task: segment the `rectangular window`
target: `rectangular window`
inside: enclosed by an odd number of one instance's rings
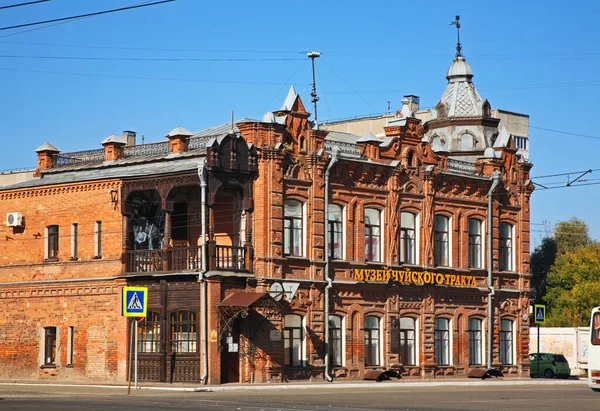
[[[340,316],[331,315],[329,318],[329,357],[330,365],[334,367],[339,367],[343,366],[342,359],[342,320]]]
[[[435,340],[435,362],[439,365],[450,365],[449,352],[449,320],[442,318],[437,318],[435,321],[435,330],[434,334]]]
[[[52,366],[56,365],[56,353],[57,335],[57,331],[56,327],[44,327],[44,366]]]
[[[381,212],[376,209],[367,208],[365,211],[365,261],[372,261],[376,262],[381,261]]]
[[[449,218],[441,215],[435,215],[434,236],[434,264],[437,266],[449,266]]]
[[[334,259],[341,259],[343,258],[342,223],[342,218],[343,216],[342,209],[339,205],[331,204],[328,207],[328,223],[329,245],[329,258]]]
[[[139,322],[138,327],[138,352],[151,353],[156,353],[160,352],[160,325],[161,323],[159,313],[152,311],[148,311],[144,320]]]
[[[290,314],[285,316],[284,321],[284,366],[301,367],[303,364],[303,338],[302,317],[299,315]]]
[[[501,320],[500,337],[500,360],[501,364],[506,364],[508,365],[513,364],[513,334],[512,330],[513,326],[513,322],[510,320]]]
[[[302,217],[303,209],[303,205],[300,201],[292,200],[286,200],[284,206],[284,254],[294,256],[303,256],[303,221]]]
[[[482,320],[473,318],[469,319],[469,327],[468,331],[469,337],[469,365],[482,365]]]
[[[469,268],[482,268],[482,221],[475,219],[468,219],[468,264]]]
[[[500,251],[499,259],[500,257],[499,265],[500,270],[505,271],[513,271],[512,262],[512,233],[513,225],[506,223],[500,223]]]
[[[591,341],[592,345],[600,345],[600,311],[597,311],[593,313],[593,314],[591,322],[591,328],[590,332],[591,336]]]
[[[94,240],[95,254],[95,258],[101,258],[102,254],[102,223],[101,221],[97,221],[95,222],[94,233]]]
[[[59,245],[59,225],[51,225],[46,228],[47,234],[47,248],[46,252],[47,256],[47,259],[58,259]]]
[[[416,343],[415,339],[416,333],[416,321],[414,318],[406,317],[401,317],[399,323],[400,331],[400,359],[405,366],[416,366]]]
[[[416,218],[414,214],[406,212],[402,212],[401,215],[400,240],[400,263],[409,264],[416,264],[415,234]]]
[[[68,345],[67,350],[68,350],[67,359],[67,365],[69,366],[73,366],[74,362],[74,327],[69,325],[68,330],[68,342],[67,340]]]
[[[171,331],[170,337],[171,345],[171,352],[180,353],[193,353],[197,352],[197,334],[196,313],[188,310],[179,310],[172,313],[170,317]]]
[[[379,324],[380,320],[379,317],[371,316],[365,316],[364,340],[365,362],[365,366],[380,366],[380,333]]]
[[[71,227],[71,259],[73,260],[77,260],[78,258],[78,223],[73,223]]]

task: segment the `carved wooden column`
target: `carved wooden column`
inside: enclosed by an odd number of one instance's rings
[[[122,266],[122,274],[127,272],[128,259],[128,255],[127,250],[128,252],[129,238],[129,220],[130,214],[123,214],[122,219],[122,254],[121,258]]]
[[[163,259],[163,271],[168,271],[173,268],[172,260],[173,261],[172,255],[171,240],[172,236],[171,219],[173,207],[173,201],[166,201],[164,210],[165,214],[165,221],[163,243],[162,249]]]
[[[208,269],[209,271],[216,270],[217,266],[216,243],[214,236],[215,236],[215,231],[214,227],[215,223],[214,218],[214,210],[212,206],[207,207],[209,220],[208,225],[209,225],[207,247]]]

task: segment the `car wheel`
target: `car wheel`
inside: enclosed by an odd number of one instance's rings
[[[592,391],[596,392],[600,392],[600,388],[592,388]]]
[[[553,378],[554,376],[554,374],[552,370],[550,369],[546,369],[544,372],[544,377],[549,378]]]

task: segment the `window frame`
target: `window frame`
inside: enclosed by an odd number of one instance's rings
[[[399,243],[399,263],[413,265],[417,264],[417,249],[416,245],[418,244],[417,238],[418,234],[417,214],[409,211],[401,211],[400,216]],[[412,227],[405,226],[404,216],[412,218]]]
[[[43,328],[44,332],[44,336],[43,367],[56,367],[57,363],[58,333],[58,328],[55,326],[48,326]]]
[[[45,251],[47,260],[58,260],[59,254],[59,225],[48,225],[46,228],[46,249]]]
[[[401,316],[398,321],[399,343],[399,353],[401,362],[405,366],[417,366],[418,364],[417,356],[418,340],[418,326],[417,328],[418,319],[410,316]],[[403,327],[403,320],[407,319],[412,321],[412,328],[407,328]],[[409,332],[413,332],[413,337],[410,339]],[[409,346],[412,341],[412,348]]]
[[[483,259],[483,241],[484,237],[483,226],[483,221],[477,218],[469,218],[467,223],[468,241],[468,268],[474,268],[479,269],[484,268]],[[473,222],[477,223],[478,233],[473,233],[471,223]]]
[[[451,255],[450,251],[451,247],[451,219],[449,216],[442,214],[435,214],[434,219],[434,266],[450,267]],[[438,221],[443,221],[446,223],[445,231],[442,231],[444,227],[438,227]]]
[[[501,222],[499,228],[499,271],[513,271],[514,246],[514,224],[507,222]]]
[[[469,365],[483,365],[484,352],[483,351],[483,319],[476,317],[472,317],[468,319],[468,328],[467,332],[469,337]],[[474,324],[478,324],[478,329],[473,327]]]
[[[331,314],[329,317],[329,365],[332,367],[343,367],[345,362],[344,349],[344,317],[339,315]],[[339,319],[339,327],[331,321],[334,319]],[[337,350],[339,359],[335,356]]]
[[[140,321],[138,325],[137,346],[137,353],[160,353],[161,337],[161,321],[159,312],[148,310],[146,316],[143,321]]]
[[[74,357],[75,351],[74,347],[75,339],[75,331],[74,326],[69,326],[68,328],[67,345],[67,366],[71,368],[74,364]]]
[[[77,222],[73,222],[71,226],[71,260],[78,260],[78,248],[78,244],[79,225]]]
[[[369,314],[371,315],[365,315],[364,320],[364,363],[365,367],[378,367],[382,365],[381,351],[382,347],[382,338],[381,328],[382,320],[380,316]],[[376,319],[377,324],[376,327],[371,327],[368,323],[370,319]]]
[[[500,363],[504,365],[514,365],[514,320],[510,319],[500,319],[500,327],[499,336],[500,340],[499,344],[500,358]]]
[[[94,258],[99,259],[102,257],[102,221],[98,220],[94,223]]]
[[[345,258],[344,241],[344,207],[336,204],[329,204],[327,212],[327,230],[329,251],[328,249],[329,259],[343,260]],[[330,216],[335,213],[339,213],[339,220],[333,220]],[[336,208],[340,211],[332,211],[331,208]],[[336,243],[338,247],[337,254],[336,251]],[[336,236],[340,240],[336,242]]]
[[[444,317],[436,317],[434,324],[434,355],[435,361],[438,366],[449,366],[452,364],[451,351],[450,347],[452,343],[451,338],[451,320]],[[438,322],[440,322],[442,321],[446,324],[446,328],[444,329],[438,327]]]
[[[283,337],[284,359],[284,366],[296,368],[304,367],[304,358],[305,352],[304,345],[304,339],[305,335],[304,328],[304,318],[301,314],[286,314],[284,318]],[[299,324],[290,324],[292,319],[297,320]]]
[[[286,199],[284,202],[284,218],[283,216],[284,224],[283,233],[284,237],[283,246],[283,253],[285,256],[298,257],[304,256],[304,202],[296,199]],[[295,203],[299,204],[300,211],[300,215],[287,215],[287,206],[289,203],[290,207]],[[296,245],[296,239],[300,243]]]
[[[169,336],[169,352],[185,354],[198,352],[198,313],[194,311],[186,309],[181,309],[177,310],[174,310],[169,313],[169,321],[170,325]],[[187,336],[187,338],[182,337]]]
[[[381,209],[370,207],[366,207],[364,211],[364,230],[365,252],[364,258],[366,262],[383,262],[383,235],[382,218],[383,214]],[[375,224],[367,223],[368,216],[367,214],[371,211],[377,212],[377,223]],[[376,242],[376,246],[374,246],[374,241]]]

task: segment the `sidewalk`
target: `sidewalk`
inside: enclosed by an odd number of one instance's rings
[[[526,385],[562,385],[587,384],[587,379],[583,378],[572,377],[568,379],[516,378],[495,378],[483,380],[475,378],[467,378],[436,380],[392,380],[379,382],[371,381],[359,381],[309,382],[252,384],[246,383],[236,383],[220,385],[207,385],[184,383],[160,383],[138,382],[137,389],[146,390],[156,390],[190,392],[211,392],[245,390],[323,389],[355,388],[360,389],[408,389],[425,387],[460,386],[503,386]],[[128,389],[128,384],[114,383],[63,383],[40,381],[0,381],[0,385],[14,385],[33,386],[42,385],[68,387],[83,387],[113,389]],[[135,385],[132,381],[130,390],[136,390]]]

